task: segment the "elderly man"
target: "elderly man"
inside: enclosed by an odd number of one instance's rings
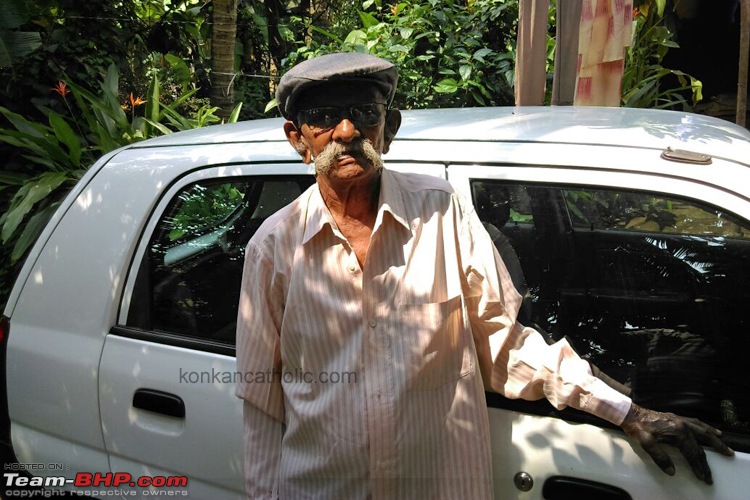
[[[236,392],[244,401],[247,491],[250,498],[392,499],[435,498],[492,498],[490,439],[484,392],[486,388],[513,398],[538,399],[546,396],[554,406],[579,408],[612,422],[640,441],[665,472],[673,474],[673,464],[657,442],[679,445],[699,478],[712,482],[700,441],[730,455],[715,429],[698,422],[643,409],[596,377],[564,340],[549,347],[537,331],[523,326],[516,319],[520,301],[507,270],[471,205],[456,195],[446,180],[385,170],[381,161],[400,125],[400,112],[390,108],[398,78],[395,66],[384,60],[364,54],[333,54],[303,62],[287,73],[278,85],[277,98],[287,138],[306,163],[315,162],[316,184],[265,222],[248,244],[243,278],[237,336],[238,369],[242,372],[273,374],[261,383],[241,379]]]

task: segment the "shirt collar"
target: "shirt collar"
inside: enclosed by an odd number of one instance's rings
[[[378,213],[373,233],[382,225],[385,213],[389,213],[394,220],[408,230],[412,230],[409,224],[409,218],[403,198],[404,194],[393,174],[384,168],[381,175],[381,183],[378,206]],[[306,220],[302,244],[305,244],[327,226],[337,236],[343,239],[331,214],[323,199],[317,183],[311,188],[307,203]]]
[[[379,199],[379,212],[374,230],[382,223],[382,218],[385,213],[389,213],[397,223],[398,222],[408,230],[412,230],[409,223],[409,217],[404,200],[404,192],[393,173],[386,169],[383,169],[381,177],[381,185]]]

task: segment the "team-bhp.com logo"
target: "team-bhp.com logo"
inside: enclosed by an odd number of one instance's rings
[[[135,477],[129,473],[121,472],[98,473],[82,472],[76,473],[75,478],[67,478],[63,476],[28,477],[15,472],[4,473],[6,487],[29,487],[60,488],[71,485],[78,488],[87,488],[77,493],[89,496],[96,496],[89,494],[91,488],[116,488],[129,487],[152,488],[185,488],[189,479],[185,476],[143,476]],[[135,494],[136,491],[118,490],[122,495]],[[149,494],[148,490],[139,492],[139,494]],[[158,490],[151,493],[158,495]]]

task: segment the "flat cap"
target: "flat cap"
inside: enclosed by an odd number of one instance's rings
[[[294,120],[297,110],[297,100],[304,91],[316,86],[330,82],[345,81],[357,81],[370,82],[377,85],[382,89],[388,105],[392,102],[398,80],[398,70],[392,63],[384,59],[367,54],[359,53],[334,53],[309,59],[295,66],[283,76],[277,88],[276,99],[281,114],[289,120]]]

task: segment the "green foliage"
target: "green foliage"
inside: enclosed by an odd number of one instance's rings
[[[41,35],[37,32],[22,31],[18,29],[26,23],[31,17],[24,0],[0,0],[0,68],[10,67],[17,61],[37,50],[41,45]]]
[[[174,242],[186,234],[200,234],[210,228],[214,228],[223,221],[242,203],[244,195],[235,185],[228,183],[223,183],[215,186],[198,185],[180,195],[181,204],[179,209],[170,221],[171,227],[169,234],[169,240]]]
[[[12,245],[11,264],[20,259],[38,236],[66,188],[70,187],[99,156],[112,150],[149,137],[205,126],[220,121],[215,112],[218,108],[203,104],[189,116],[183,115],[179,108],[195,94],[195,89],[188,91],[169,104],[160,102],[160,86],[157,77],[151,81],[148,100],[134,97],[131,92],[128,104],[120,104],[119,72],[112,64],[101,84],[97,94],[77,84],[60,82],[56,89],[69,111],[67,119],[49,108],[43,110],[49,124],[35,122],[0,106],[0,112],[11,125],[12,129],[0,128],[0,140],[21,152],[22,157],[35,168],[28,168],[30,175],[0,175],[0,188],[18,187],[6,212],[0,218],[0,244]],[[237,121],[241,107],[237,105],[229,121]],[[135,113],[143,104],[144,115]]]
[[[670,48],[680,48],[673,40],[673,35],[664,23],[665,0],[646,0],[637,10],[634,20],[634,31],[633,42],[627,51],[623,78],[622,104],[627,107],[648,108],[677,108],[689,111],[693,105],[702,99],[702,82],[683,72],[663,67],[661,63]],[[691,103],[686,99],[685,95],[691,95]]]
[[[396,104],[400,108],[455,107],[513,104],[514,23],[517,13],[517,2],[509,0],[476,0],[468,3],[436,0],[413,0],[396,4],[389,8],[383,8],[380,1],[365,1],[358,13],[361,25],[344,36],[316,27],[312,28],[317,36],[307,45],[299,47],[285,62],[290,66],[301,60],[336,51],[352,51],[368,53],[389,59],[400,68],[400,81]]]

